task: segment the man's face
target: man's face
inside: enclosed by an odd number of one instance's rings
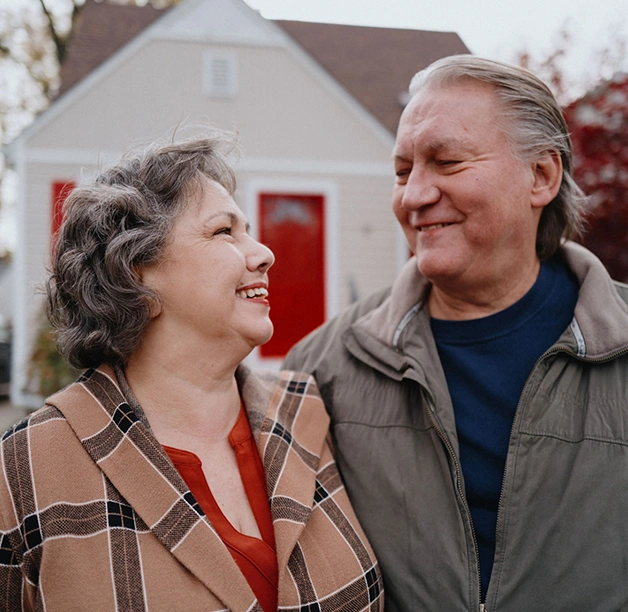
[[[393,209],[404,231],[411,250],[417,255],[419,271],[438,288],[450,293],[499,292],[499,284],[508,282],[524,270],[538,265],[535,250],[536,233],[542,207],[532,199],[534,180],[533,165],[523,163],[514,157],[505,134],[498,124],[500,109],[491,86],[473,81],[466,81],[452,86],[427,88],[415,95],[401,117],[394,151],[396,179],[393,195]]]

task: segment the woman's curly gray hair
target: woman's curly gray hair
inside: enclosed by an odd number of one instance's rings
[[[150,319],[150,302],[159,298],[142,285],[139,271],[142,267],[159,261],[169,238],[174,223],[195,193],[201,190],[205,178],[217,181],[232,195],[236,186],[235,173],[227,159],[227,154],[235,148],[231,135],[217,134],[164,145],[157,143],[128,153],[116,164],[102,171],[90,184],[74,189],[65,203],[65,219],[58,235],[49,278],[46,283],[46,308],[49,319],[56,330],[58,349],[72,365],[79,368],[95,367],[103,363],[124,367],[131,355],[139,346],[143,332]]]
[[[556,151],[562,159],[563,175],[558,194],[543,210],[537,234],[536,247],[537,254],[542,261],[552,256],[558,248],[561,240],[578,236],[582,230],[582,214],[588,199],[575,182],[572,173],[572,148],[567,125],[555,97],[545,83],[528,70],[507,64],[470,55],[455,55],[438,60],[414,76],[408,92],[412,96],[422,89],[434,86],[449,86],[464,80],[476,80],[493,86],[503,113],[501,126],[508,138],[514,155],[524,162],[533,162],[542,154],[548,151]]]

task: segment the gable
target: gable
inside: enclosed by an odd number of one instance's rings
[[[456,34],[450,33],[282,21],[272,22],[264,19],[240,0],[187,0],[169,10],[158,10],[151,7],[124,6],[87,0],[63,68],[60,98],[27,132],[36,132],[57,113],[59,104],[64,103],[68,93],[75,96],[77,87],[86,89],[84,81],[95,83],[106,73],[151,40],[163,40],[259,47],[283,47],[319,78],[322,85],[344,100],[369,128],[387,142],[394,133],[405,101],[404,97],[410,78],[415,72],[439,57],[469,51]],[[116,46],[123,48],[114,53]]]

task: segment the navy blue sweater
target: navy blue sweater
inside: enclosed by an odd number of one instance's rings
[[[495,534],[499,499],[511,429],[519,399],[527,379],[537,359],[555,343],[571,322],[579,290],[577,281],[563,263],[555,259],[543,263],[537,281],[526,295],[513,305],[493,315],[475,320],[455,321],[432,319],[431,325],[453,403],[459,444],[460,461],[465,483],[465,490],[475,529],[479,551],[482,595],[484,601],[492,569],[495,549]]]

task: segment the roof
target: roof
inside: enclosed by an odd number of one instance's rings
[[[403,97],[412,76],[438,58],[454,54],[470,52],[456,33],[288,21],[275,21],[286,33],[389,130],[394,134],[405,102]],[[167,11],[147,5],[142,7],[87,0],[82,10],[61,71],[61,84],[58,96],[62,95]]]
[[[73,36],[69,44],[66,57],[61,69],[61,82],[57,97],[62,95],[136,36],[167,11],[154,8],[150,5],[141,6],[124,5],[92,0],[86,0],[78,18]]]
[[[411,79],[415,73],[441,57],[470,52],[456,33],[315,23],[291,21],[277,21],[277,23],[343,86],[350,93],[356,98],[392,132],[396,132],[401,112],[407,101],[404,97]]]

